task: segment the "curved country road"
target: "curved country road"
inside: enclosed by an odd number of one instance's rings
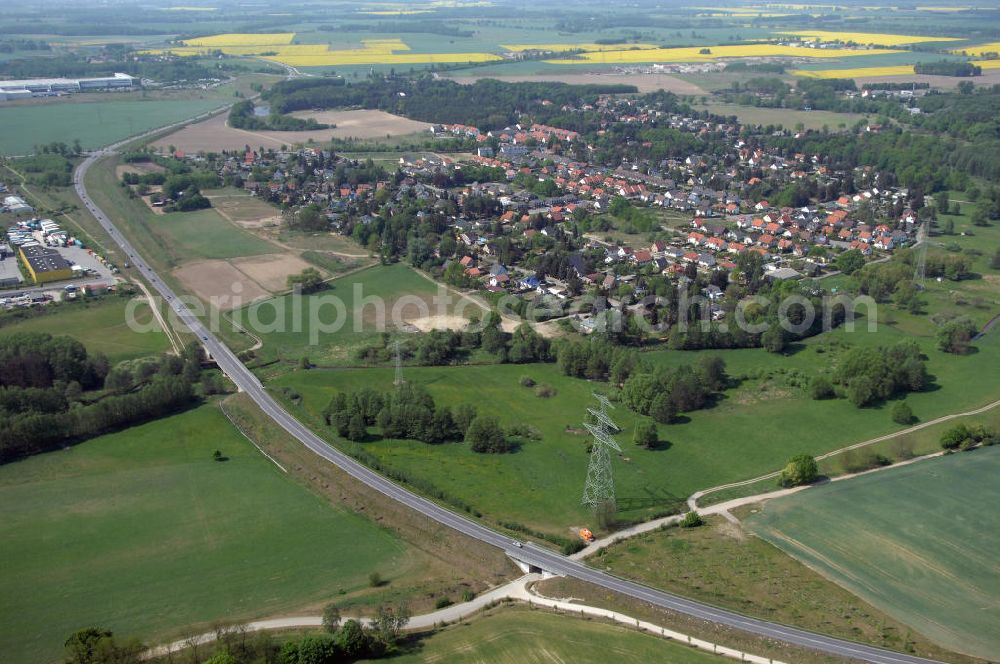
[[[618,578],[546,549],[530,544],[518,547],[510,538],[405,489],[329,445],[285,410],[265,389],[256,376],[185,306],[180,303],[175,293],[158,276],[89,196],[84,183],[87,171],[99,160],[110,155],[132,138],[91,153],[74,171],[74,187],[81,200],[152,286],[171,306],[176,314],[199,339],[227,376],[260,407],[264,413],[308,449],[372,488],[424,515],[465,535],[503,550],[516,559],[555,574],[575,578],[660,607],[785,643],[847,658],[881,664],[923,664],[934,661],[745,616]]]

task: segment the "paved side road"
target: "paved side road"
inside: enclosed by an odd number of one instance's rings
[[[158,276],[89,196],[84,184],[86,174],[96,161],[111,154],[122,142],[92,153],[78,167],[74,174],[74,186],[81,200],[150,284],[172,307],[181,321],[191,329],[228,377],[257,404],[265,414],[308,449],[372,488],[436,521],[470,537],[503,550],[513,557],[554,574],[576,578],[663,608],[794,645],[844,657],[880,664],[918,664],[932,661],[905,654],[881,649],[745,616],[618,578],[546,549],[529,544],[519,548],[510,538],[415,494],[399,486],[326,443],[291,415],[268,393],[255,375],[186,307],[179,302],[175,293]]]

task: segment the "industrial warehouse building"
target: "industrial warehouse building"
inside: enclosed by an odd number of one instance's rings
[[[15,80],[0,80],[0,100],[8,100],[57,93],[95,91],[108,90],[130,90],[138,85],[138,79],[123,73],[116,73],[110,77],[84,78],[75,79],[63,78]]]
[[[4,198],[3,203],[3,211],[15,214],[20,214],[31,213],[34,211],[32,207],[26,203],[24,199],[18,196],[11,195]]]
[[[23,279],[18,268],[17,261],[9,245],[0,243],[0,288],[5,288],[18,286],[22,283]]]
[[[30,276],[36,284],[46,283],[70,279],[73,275],[72,266],[57,250],[39,245],[33,246],[22,246],[19,251]]]

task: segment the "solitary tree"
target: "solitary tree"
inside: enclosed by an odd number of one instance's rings
[[[772,353],[780,353],[784,351],[787,345],[787,338],[786,331],[776,322],[771,325],[761,336],[761,344],[764,349]]]
[[[812,456],[801,454],[791,458],[786,466],[781,472],[779,478],[779,485],[786,487],[797,486],[813,482],[818,477],[818,469],[817,462]]]
[[[352,619],[345,622],[337,634],[337,642],[344,656],[347,661],[353,661],[367,654],[371,640],[369,635],[358,621]]]
[[[704,519],[695,511],[690,511],[683,517],[679,523],[679,526],[683,528],[691,528],[700,526],[704,524]]]
[[[896,403],[893,407],[891,412],[891,416],[894,422],[905,425],[911,424],[915,419],[911,407],[904,401]]]
[[[644,422],[636,428],[634,436],[634,442],[638,445],[647,449],[654,449],[658,443],[658,434],[656,425],[651,422]]]
[[[977,329],[973,321],[966,317],[961,317],[944,324],[938,331],[936,335],[939,349],[945,352],[960,354],[968,352],[972,338],[976,333]]]
[[[395,645],[400,632],[408,623],[411,615],[408,607],[404,603],[393,607],[381,605],[377,608],[372,624],[378,639],[387,646]]]
[[[341,614],[339,609],[336,604],[330,603],[324,607],[322,618],[323,628],[330,633],[335,633],[340,628],[341,618]]]
[[[496,419],[490,416],[480,415],[472,421],[464,439],[470,444],[470,450],[481,453],[500,453],[509,451],[510,446],[501,427]]]
[[[810,394],[812,399],[819,400],[833,398],[836,394],[833,385],[829,379],[824,376],[817,376],[812,381],[810,385]]]

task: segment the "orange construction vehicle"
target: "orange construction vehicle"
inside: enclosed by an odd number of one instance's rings
[[[588,542],[588,543],[593,542],[595,538],[592,532],[587,528],[583,528],[579,530],[579,535],[583,541]]]

